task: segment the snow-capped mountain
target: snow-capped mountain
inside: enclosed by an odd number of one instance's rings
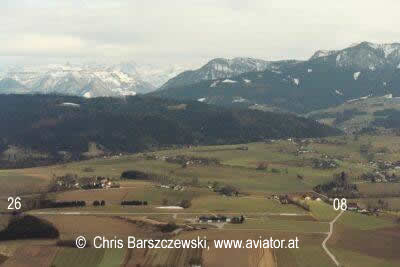
[[[131,62],[126,62],[118,64],[110,65],[97,63],[76,65],[66,64],[54,64],[34,66],[18,66],[6,68],[0,73],[0,93],[54,93],[75,95],[89,97],[134,95],[137,93],[147,93],[152,91],[179,73],[186,69],[184,66],[166,66],[142,65]]]
[[[350,68],[357,68],[361,70],[375,70],[387,67],[396,67],[400,68],[400,43],[386,44],[378,44],[367,42],[364,42],[355,44],[345,49],[336,51],[335,50],[329,51],[318,51],[311,57],[310,61],[318,61],[329,62],[336,65],[337,67]]]
[[[190,99],[212,104],[233,105],[262,106],[269,110],[277,109],[299,113],[304,113],[341,104],[354,99],[361,99],[367,96],[378,96],[391,95],[395,97],[400,97],[400,44],[377,44],[366,42],[362,42],[340,50],[325,51],[321,50],[316,52],[308,61],[293,61],[265,62],[257,69],[256,64],[250,64],[253,68],[242,68],[243,73],[238,74],[241,70],[235,72],[225,60],[217,60],[211,61],[197,71],[186,72],[167,82],[164,87],[169,86],[163,90],[155,91],[155,95],[180,99]],[[214,63],[222,61],[224,65]]]
[[[134,95],[138,92],[154,89],[152,85],[123,72],[122,71],[81,67],[79,66],[72,66],[68,65],[51,65],[36,67],[22,67],[18,69],[10,70],[3,74],[3,78],[0,83],[0,92],[7,93],[54,93],[75,95],[89,97]],[[1,82],[5,80],[14,82],[8,82],[7,86]]]
[[[195,70],[186,71],[178,75],[167,82],[160,88],[163,89],[183,86],[195,83],[206,80],[211,80],[228,78],[239,75],[243,73],[252,72],[263,71],[267,69],[274,70],[278,70],[280,65],[283,61],[276,62],[272,62],[259,59],[238,57],[231,59],[217,58],[210,61],[199,69]],[[295,61],[287,61],[287,63],[292,63]]]
[[[138,64],[134,62],[124,62],[119,64],[114,65],[108,68],[109,70],[122,72],[128,74],[152,85],[153,87],[158,88],[170,79],[176,76],[184,71],[193,67],[193,65],[170,65],[164,66],[145,64]]]

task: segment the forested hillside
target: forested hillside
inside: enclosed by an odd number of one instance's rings
[[[279,114],[241,109],[228,109],[205,104],[194,101],[177,101],[150,97],[134,96],[123,98],[100,98],[88,99],[70,96],[42,95],[1,95],[0,100],[0,149],[4,151],[11,146],[36,151],[45,152],[53,158],[58,156],[61,151],[71,153],[73,158],[79,158],[83,153],[88,151],[88,143],[96,143],[102,150],[115,153],[144,151],[153,147],[163,147],[173,145],[204,144],[219,144],[242,143],[261,140],[265,138],[298,137],[324,136],[338,134],[338,130],[319,124],[315,121],[286,114]]]

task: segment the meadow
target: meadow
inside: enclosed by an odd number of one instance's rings
[[[28,212],[51,222],[61,233],[60,239],[72,239],[81,234],[91,237],[99,234],[122,237],[133,235],[144,238],[169,236],[159,231],[159,225],[175,223],[184,229],[190,226],[192,230],[180,232],[175,238],[206,236],[211,240],[220,238],[243,239],[262,236],[289,237],[299,236],[301,242],[300,249],[280,249],[268,251],[243,251],[234,254],[229,250],[206,250],[164,251],[75,249],[56,246],[54,240],[44,246],[43,240],[34,242],[44,252],[37,259],[55,266],[114,266],[122,263],[130,267],[139,262],[151,266],[167,264],[171,266],[186,266],[193,259],[201,258],[205,266],[218,266],[223,258],[233,266],[240,264],[253,265],[255,259],[268,262],[272,266],[334,266],[320,245],[329,230],[329,222],[339,214],[332,206],[322,201],[308,200],[309,211],[292,204],[283,204],[271,198],[272,195],[294,194],[299,196],[313,191],[313,186],[333,180],[334,174],[344,171],[348,173],[350,181],[357,183],[358,190],[371,198],[379,197],[383,194],[400,194],[400,183],[371,183],[360,180],[359,175],[375,170],[360,150],[361,144],[371,144],[373,151],[387,146],[391,152],[376,155],[377,159],[394,161],[400,158],[400,137],[361,136],[357,141],[351,137],[328,138],[328,143],[311,142],[305,146],[309,152],[301,154],[296,153],[301,146],[289,140],[281,140],[271,143],[255,143],[235,145],[191,147],[94,159],[42,167],[12,170],[0,170],[0,181],[4,186],[0,187],[0,211],[5,211],[7,196],[29,194],[44,190],[54,177],[70,173],[82,177],[101,176],[110,178],[120,184],[120,188],[91,190],[73,190],[47,194],[48,198],[60,201],[85,200],[87,207],[73,208],[32,210]],[[399,236],[399,227],[392,215],[368,216],[346,211],[335,224],[334,233],[327,245],[345,266],[364,266],[360,263],[368,263],[372,266],[396,266],[400,261],[391,248],[399,245],[390,235]],[[167,177],[174,183],[184,185],[184,189],[161,188],[158,182],[151,180],[121,180],[121,173],[127,170],[135,170]],[[193,221],[200,215],[215,215],[220,214],[235,216],[244,215],[246,219],[244,224],[198,224]],[[217,159],[220,164],[190,164],[186,166],[168,162],[165,158],[177,156]],[[18,255],[25,257],[39,252],[24,250],[27,241],[15,241],[8,263],[18,263]],[[331,169],[317,169],[312,167],[312,159],[326,157],[335,159],[339,166]],[[241,192],[238,196],[224,196],[213,190],[215,184],[233,186]],[[149,206],[128,207],[119,205],[124,200],[146,200]],[[182,210],[158,209],[162,206],[177,206],[183,200],[191,200],[191,206]],[[386,198],[394,208],[399,207],[398,197]],[[105,207],[95,207],[91,204],[96,200],[105,200]],[[0,217],[0,227],[7,224],[6,217]],[[376,240],[381,248],[375,248],[368,240]],[[267,169],[258,168],[261,162],[267,163]],[[346,144],[333,144],[336,142],[346,142]],[[264,259],[261,255],[269,255]]]

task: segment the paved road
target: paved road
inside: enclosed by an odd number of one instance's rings
[[[334,224],[344,212],[345,211],[341,211],[329,224],[330,224],[330,230],[327,236],[324,240],[322,244],[323,249],[325,250],[328,255],[337,266],[340,266],[340,264],[337,260],[335,256],[329,251],[326,245],[327,242],[331,237],[333,233],[333,228]]]

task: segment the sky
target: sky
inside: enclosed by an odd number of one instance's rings
[[[267,60],[292,59],[307,59],[318,49],[342,49],[356,42],[367,41],[382,43],[400,42],[400,23],[398,17],[400,6],[400,0],[382,0],[378,1],[358,0],[204,0],[61,0],[0,0],[0,65],[15,62],[53,61],[58,60],[103,61],[121,61],[132,60],[140,63],[175,64],[194,64],[217,57],[233,58],[238,56],[259,58]]]

